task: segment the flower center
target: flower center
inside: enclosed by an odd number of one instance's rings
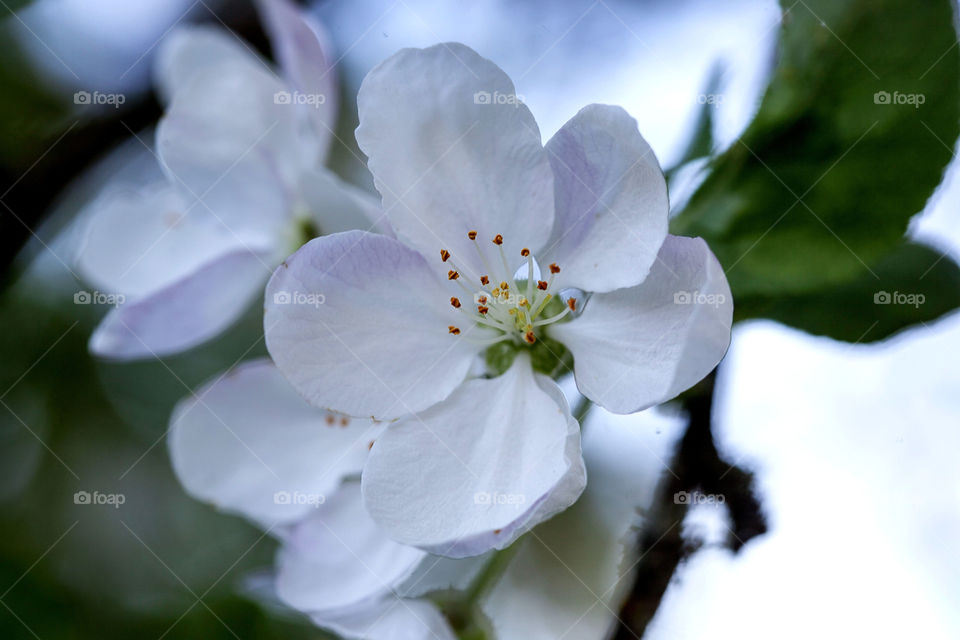
[[[487,347],[503,342],[511,342],[516,345],[532,346],[541,338],[546,327],[564,319],[576,309],[576,299],[572,297],[563,300],[553,285],[560,268],[556,263],[550,264],[548,280],[537,279],[537,265],[529,249],[523,248],[520,255],[526,260],[526,278],[515,278],[516,270],[512,269],[503,248],[503,235],[497,234],[491,242],[497,248],[487,253],[478,242],[476,230],[467,233],[478,253],[486,273],[480,276],[473,289],[465,282],[450,252],[445,249],[440,250],[440,259],[451,267],[447,274],[447,279],[458,285],[466,297],[452,296],[448,302],[465,315],[462,325],[449,325],[448,332],[455,336],[462,336]],[[467,336],[472,332],[463,330],[472,327],[493,330],[494,336],[479,338]]]

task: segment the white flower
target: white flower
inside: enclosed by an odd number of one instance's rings
[[[200,26],[182,27],[165,40],[157,57],[158,92],[170,102],[156,132],[156,151],[165,176],[145,185],[124,188],[112,183],[92,206],[94,210],[77,264],[84,277],[102,290],[123,294],[128,302],[109,312],[91,338],[90,347],[95,354],[123,360],[179,352],[209,339],[228,327],[259,294],[270,272],[285,255],[316,234],[370,226],[366,217],[377,208],[372,199],[341,182],[322,165],[332,136],[337,101],[335,75],[323,50],[323,36],[286,0],[262,0],[258,3],[284,76],[280,78],[237,37],[224,30]]]
[[[664,435],[654,437],[649,424],[616,425],[596,417],[584,441],[584,453],[591,475],[591,483],[577,505],[519,540],[506,565],[489,574],[489,555],[457,560],[435,556],[391,540],[364,510],[357,477],[371,441],[381,437],[384,426],[368,420],[347,419],[310,406],[291,388],[270,361],[251,361],[218,378],[178,405],[171,419],[169,449],[176,475],[193,496],[249,518],[276,536],[281,544],[265,596],[308,614],[316,624],[351,639],[451,640],[455,634],[430,597],[453,592],[461,599],[471,593],[498,640],[549,640],[560,636],[588,640],[606,637],[633,577],[638,557],[635,528],[639,510],[650,507],[661,466],[674,438]]]
[[[312,240],[284,262],[268,283],[265,320],[267,347],[281,371],[310,403],[351,415],[402,420],[389,426],[374,447],[363,471],[363,494],[371,515],[394,540],[455,558],[506,546],[529,528],[573,504],[585,485],[577,425],[555,383],[541,372],[572,353],[576,383],[584,396],[615,413],[632,413],[672,398],[701,379],[720,361],[729,343],[733,302],[722,269],[703,240],[667,235],[667,191],[660,167],[631,117],[617,107],[590,105],[579,112],[544,147],[532,115],[522,102],[487,97],[516,95],[511,81],[498,67],[461,44],[445,44],[422,50],[405,49],[372,70],[360,87],[358,137],[397,238],[352,231]],[[273,291],[323,292],[327,304],[317,307],[272,304]],[[495,377],[466,379],[471,368],[481,354],[496,362]],[[512,501],[477,500],[486,495],[514,497]]]

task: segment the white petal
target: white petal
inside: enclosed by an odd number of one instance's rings
[[[504,235],[506,255],[519,266],[521,248],[538,249],[547,239],[553,219],[553,194],[552,173],[540,140],[539,130],[528,108],[521,103],[497,104],[500,96],[515,97],[513,83],[498,67],[463,45],[452,43],[421,49],[404,49],[368,73],[358,93],[359,125],[356,133],[359,146],[369,158],[368,164],[397,236],[430,258],[447,248],[457,264],[471,278],[486,272],[466,235],[469,230],[478,230],[478,240],[486,251],[494,248],[490,241],[497,234]],[[490,104],[478,103],[484,91],[492,99]]]
[[[424,412],[388,426],[372,450],[362,475],[364,497],[371,515],[395,539],[450,558],[477,555],[494,548],[504,548],[531,527],[573,504],[584,488],[585,478],[579,446],[579,428],[554,382],[533,372],[528,356],[521,354],[507,372],[494,379],[477,379],[466,382],[445,401]]]
[[[338,615],[353,610],[387,594],[414,571],[425,555],[422,551],[393,542],[370,518],[363,506],[358,482],[349,480],[303,521],[292,528],[278,553],[277,591],[281,599],[291,606],[302,611],[317,613],[327,611]]]
[[[263,63],[250,47],[235,35],[225,29],[204,25],[181,25],[172,31],[161,43],[158,49],[154,70],[156,84],[159,95],[165,103],[169,103],[173,96],[197,71],[225,63],[244,62]]]
[[[447,397],[465,376],[477,349],[461,336],[450,335],[447,328],[465,317],[449,305],[450,290],[435,274],[445,267],[437,258],[438,268],[430,268],[422,256],[394,239],[357,230],[316,238],[287,259],[274,274],[267,287],[264,325],[267,347],[281,371],[312,404],[351,415],[391,419],[423,409]]]
[[[257,5],[270,38],[275,57],[281,65],[284,77],[291,91],[307,97],[304,101],[296,102],[291,98],[295,108],[299,109],[311,125],[321,156],[316,159],[321,162],[328,148],[335,127],[339,95],[337,84],[337,75],[331,64],[331,46],[327,35],[318,22],[310,19],[289,0],[258,0]]]
[[[355,229],[380,233],[393,234],[380,207],[379,199],[366,191],[347,183],[331,172],[322,168],[317,169],[305,171],[300,180],[300,193],[305,206],[320,232],[325,235]]]
[[[595,104],[584,108],[558,131],[546,146],[554,174],[556,213],[554,229],[541,263],[557,262],[562,270],[557,280],[558,286],[600,292],[638,285],[645,278],[667,234],[668,204],[666,183],[653,151],[640,134],[636,122],[622,108]]]
[[[300,135],[297,114],[288,104],[278,104],[275,96],[287,89],[267,67],[250,61],[216,65],[196,71],[178,91],[157,129],[157,148],[172,184],[180,190],[189,210],[216,217],[241,235],[249,229],[274,235],[286,224],[296,200],[295,188],[307,159],[317,155],[309,137]]]
[[[268,527],[294,521],[313,511],[326,496],[332,494],[347,475],[360,472],[369,446],[382,427],[367,420],[352,419],[345,426],[339,417],[310,406],[301,398],[268,359],[248,362],[228,372],[178,404],[171,419],[169,445],[173,466],[179,479],[191,495],[214,504],[219,508],[247,516]]]
[[[573,353],[576,382],[581,392],[595,402],[615,413],[631,413],[668,400],[702,379],[720,362],[729,344],[733,305],[731,292],[721,267],[703,239],[668,236],[647,279],[640,286],[594,295],[588,300],[581,316],[569,322],[550,326],[551,335],[565,344]]]
[[[480,602],[481,609],[490,621],[497,640],[599,639],[609,637],[625,596],[632,584],[638,559],[637,544],[642,513],[651,506],[658,481],[664,472],[663,460],[668,457],[674,438],[670,435],[654,435],[663,421],[650,421],[650,414],[626,417],[614,421],[596,410],[584,429],[583,450],[591,480],[582,497],[573,507],[532,531],[523,541],[506,570]]]
[[[110,190],[91,205],[91,218],[87,227],[85,240],[77,258],[78,269],[89,283],[106,291],[136,298],[152,293],[192,273],[204,264],[230,250],[238,248],[239,242],[228,229],[210,217],[184,214],[183,202],[169,185],[164,181],[138,190]]]
[[[426,555],[415,570],[396,590],[397,594],[406,598],[423,596],[433,592],[456,590],[461,591],[466,591],[491,559],[496,552],[492,551],[482,555],[463,558],[451,558],[433,555]]]
[[[315,623],[336,633],[347,640],[455,640],[456,636],[437,606],[428,600],[411,600],[396,598],[386,598],[353,613],[344,615],[316,615],[310,616]]]
[[[243,249],[229,253],[210,261],[191,274],[144,298],[124,303],[108,312],[90,338],[89,349],[98,356],[124,360],[165,356],[191,348],[215,336],[232,324],[259,294],[268,272],[264,261],[268,256]]]

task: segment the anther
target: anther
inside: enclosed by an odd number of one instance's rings
[[[329,426],[333,426],[335,422],[335,417],[331,414],[327,414],[326,418],[325,419],[327,425]]]
[[[455,308],[460,308],[461,304],[458,298],[456,297],[451,297],[450,300],[451,305]]]
[[[340,427],[344,427],[348,426],[349,422],[349,418],[347,416],[343,416],[340,420]]]
[[[480,296],[477,300],[478,303],[481,304],[486,304],[487,300],[488,300],[486,296]]]
[[[560,267],[555,263],[550,263],[549,268],[551,273],[555,274],[560,272]]]
[[[454,270],[450,270],[449,272],[448,270],[448,279],[451,280],[455,280],[459,278],[459,274],[458,272]]]
[[[533,331],[529,331],[525,334],[524,338],[527,343],[531,344],[535,343],[536,339],[535,335]]]
[[[499,288],[504,291],[505,291],[509,290],[509,286],[507,282],[506,283],[505,281],[500,283]]]
[[[489,308],[487,306],[479,305],[478,306],[478,312],[483,315],[485,315],[489,312]]]
[[[477,236],[477,231],[476,230],[472,230],[467,233],[469,240],[475,240]]]
[[[480,277],[481,284],[485,286],[489,284],[489,280],[488,276],[484,275]]]
[[[451,254],[445,249],[441,249],[440,253],[442,261],[445,262],[449,259]]]
[[[537,288],[540,290],[547,290],[548,286],[547,282],[542,280],[538,280],[537,284]]]
[[[503,243],[503,237],[501,234],[497,234],[493,239],[492,242],[497,245],[502,245]]]
[[[576,303],[576,299],[571,297],[567,301],[567,305],[571,311],[575,311]]]
[[[530,252],[528,248],[523,248],[521,251],[521,256],[524,257],[528,257],[530,254]]]
[[[460,330],[457,326],[450,325],[448,328],[448,332],[451,334],[455,335],[459,335],[460,334]]]

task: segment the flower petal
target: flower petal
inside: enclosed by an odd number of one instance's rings
[[[452,252],[456,265],[472,278],[486,272],[466,232],[475,230],[485,251],[496,234],[503,234],[506,256],[520,264],[519,252],[524,246],[536,251],[548,238],[553,219],[553,179],[536,124],[527,106],[516,101],[513,84],[502,70],[464,45],[449,42],[424,49],[403,49],[367,74],[358,94],[359,122],[356,136],[383,199],[384,208],[399,238],[431,259],[443,248]],[[500,103],[501,98],[511,100],[510,104]]]
[[[193,396],[180,402],[172,413],[169,443],[172,464],[180,481],[191,495],[225,510],[245,515],[269,528],[279,523],[292,522],[313,511],[317,503],[333,493],[347,475],[360,472],[370,444],[383,427],[368,420],[351,420],[345,424],[340,417],[312,407],[301,398],[268,359],[246,362],[206,385]]]
[[[154,73],[157,90],[163,102],[168,103],[176,92],[199,70],[223,64],[243,61],[264,64],[250,47],[244,43],[235,35],[224,29],[205,25],[180,25],[169,34],[159,45],[155,64]]]
[[[699,381],[719,363],[729,346],[733,307],[732,296],[721,266],[703,239],[668,236],[647,279],[640,286],[594,295],[588,300],[581,316],[567,323],[551,325],[551,335],[572,351],[577,386],[588,398],[615,413],[632,413],[668,400]]]
[[[177,92],[157,129],[157,149],[171,182],[180,190],[189,210],[220,219],[241,235],[248,229],[276,235],[289,218],[296,200],[295,188],[301,171],[317,154],[310,137],[300,135],[297,114],[286,104],[279,104],[276,97],[286,86],[263,64],[245,60],[198,69]]]
[[[279,597],[289,605],[302,611],[317,613],[325,611],[340,613],[386,595],[414,571],[425,555],[422,551],[392,541],[373,521],[364,508],[358,481],[348,481],[305,519],[291,529],[278,554],[277,590]]]
[[[554,176],[556,211],[556,221],[542,263],[556,262],[563,268],[556,283],[561,287],[575,287],[586,291],[603,292],[639,284],[647,275],[667,234],[668,206],[666,182],[653,151],[637,130],[637,122],[620,107],[595,104],[584,108],[561,128],[546,145]]]
[[[123,304],[108,312],[90,338],[89,347],[95,355],[122,360],[165,356],[191,348],[217,335],[235,321],[259,293],[268,271],[265,266],[266,255],[244,249],[225,254],[209,262],[191,274],[144,298]]]
[[[388,426],[371,451],[362,476],[364,497],[371,515],[393,539],[448,557],[464,557],[507,546],[527,530],[573,504],[582,491],[586,480],[579,448],[579,429],[555,383],[534,373],[527,355],[520,355],[506,373],[494,379],[477,379],[466,382],[445,401],[420,414]]]
[[[637,544],[642,513],[652,506],[660,476],[664,473],[663,460],[669,456],[681,424],[668,424],[649,413],[615,419],[595,410],[584,429],[583,451],[591,479],[580,500],[568,510],[533,530],[524,540],[502,575],[481,599],[480,608],[489,620],[497,640],[544,640],[609,637],[624,598],[632,584],[639,556]],[[658,435],[662,426],[669,435]]]
[[[301,111],[312,126],[320,155],[317,160],[322,162],[330,143],[335,126],[339,96],[336,73],[330,63],[332,46],[326,33],[318,22],[310,19],[289,0],[258,0],[257,5],[270,38],[275,57],[279,62],[290,90],[308,97],[308,101],[304,103],[291,102]]]
[[[317,624],[336,633],[347,640],[455,640],[456,636],[443,615],[435,604],[425,599],[414,600],[395,598],[385,598],[354,613],[333,616],[316,614],[310,617]]]
[[[448,334],[448,327],[464,317],[449,305],[450,292],[421,255],[391,238],[357,230],[317,238],[305,245],[276,270],[267,287],[264,324],[267,347],[281,371],[312,404],[351,415],[391,419],[423,409],[447,397],[464,378],[478,349],[461,337]]]
[[[110,190],[91,205],[91,217],[87,227],[84,242],[77,256],[77,267],[89,283],[112,293],[121,293],[130,297],[144,296],[189,275],[204,264],[230,250],[238,248],[238,240],[222,225],[209,217],[185,215],[182,201],[171,187],[164,181],[139,190]]]
[[[380,233],[393,234],[380,207],[379,199],[372,194],[348,183],[326,169],[318,168],[303,172],[300,183],[300,193],[313,221],[322,234],[327,235],[338,232],[357,229]]]

